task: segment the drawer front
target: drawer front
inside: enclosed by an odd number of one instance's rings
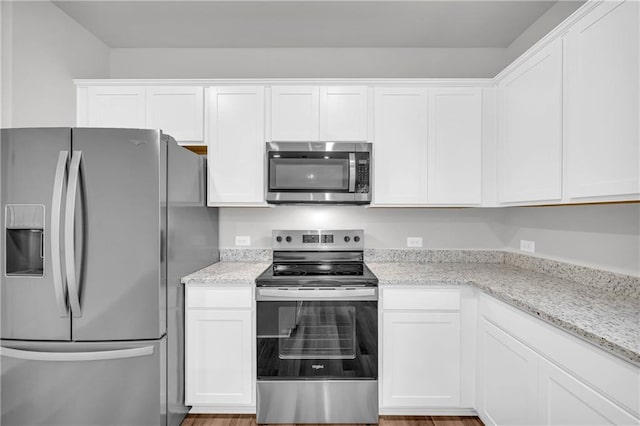
[[[236,287],[199,287],[187,285],[187,308],[242,308],[251,309],[253,305],[253,287],[248,286]]]
[[[409,310],[460,310],[460,289],[440,289],[418,288],[382,288],[382,305],[384,310],[398,309]]]

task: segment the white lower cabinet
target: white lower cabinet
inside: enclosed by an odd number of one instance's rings
[[[383,387],[382,401],[384,407],[442,407],[459,406],[460,400],[460,313],[400,312],[383,312],[383,339],[382,343],[384,364],[382,381]]]
[[[186,364],[185,403],[194,407],[192,411],[221,413],[230,412],[255,412],[255,333],[254,329],[255,315],[253,308],[253,293],[251,287],[209,287],[188,285],[187,289],[186,330]]]
[[[381,384],[380,409],[382,414],[455,414],[463,405],[462,400],[463,388],[467,382],[468,377],[463,375],[463,355],[462,323],[466,324],[461,313],[461,290],[448,288],[398,287],[383,288],[381,294],[380,347],[381,364],[380,379]],[[465,343],[473,345],[472,337]],[[474,351],[469,351],[464,355],[470,355]]]
[[[478,329],[479,335],[478,368],[479,383],[481,387],[478,392],[478,411],[485,422],[498,425],[528,425],[537,424],[536,415],[537,380],[537,354],[481,317]]]
[[[486,425],[640,425],[640,369],[541,321],[485,295],[481,295],[478,307],[478,323],[479,343],[477,381],[477,412]]]
[[[560,426],[573,425],[579,426],[596,425],[637,425],[639,421],[597,391],[565,371],[546,360],[541,358],[539,364],[538,423],[542,425],[556,425]]]

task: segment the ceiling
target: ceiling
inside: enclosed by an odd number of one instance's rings
[[[292,48],[325,47],[438,47],[443,48],[486,47],[505,48],[557,1],[536,0],[500,1],[414,1],[391,0],[383,1],[243,1],[74,1],[53,1],[56,5],[72,18],[113,48],[267,48],[287,47]]]

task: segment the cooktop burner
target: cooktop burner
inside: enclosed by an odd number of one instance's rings
[[[273,275],[276,276],[338,276],[363,276],[363,264],[359,263],[345,264],[332,264],[328,263],[312,264],[298,263],[300,264],[281,264],[275,263],[273,266]]]

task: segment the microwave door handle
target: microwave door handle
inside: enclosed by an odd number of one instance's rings
[[[69,180],[67,194],[65,214],[65,254],[69,299],[72,315],[74,317],[81,317],[78,277],[76,273],[76,265],[75,258],[76,254],[75,245],[75,229],[76,207],[76,200],[78,189],[82,152],[74,150],[71,161]]]
[[[356,166],[355,153],[349,153],[349,192],[351,193],[355,192],[356,178]]]

